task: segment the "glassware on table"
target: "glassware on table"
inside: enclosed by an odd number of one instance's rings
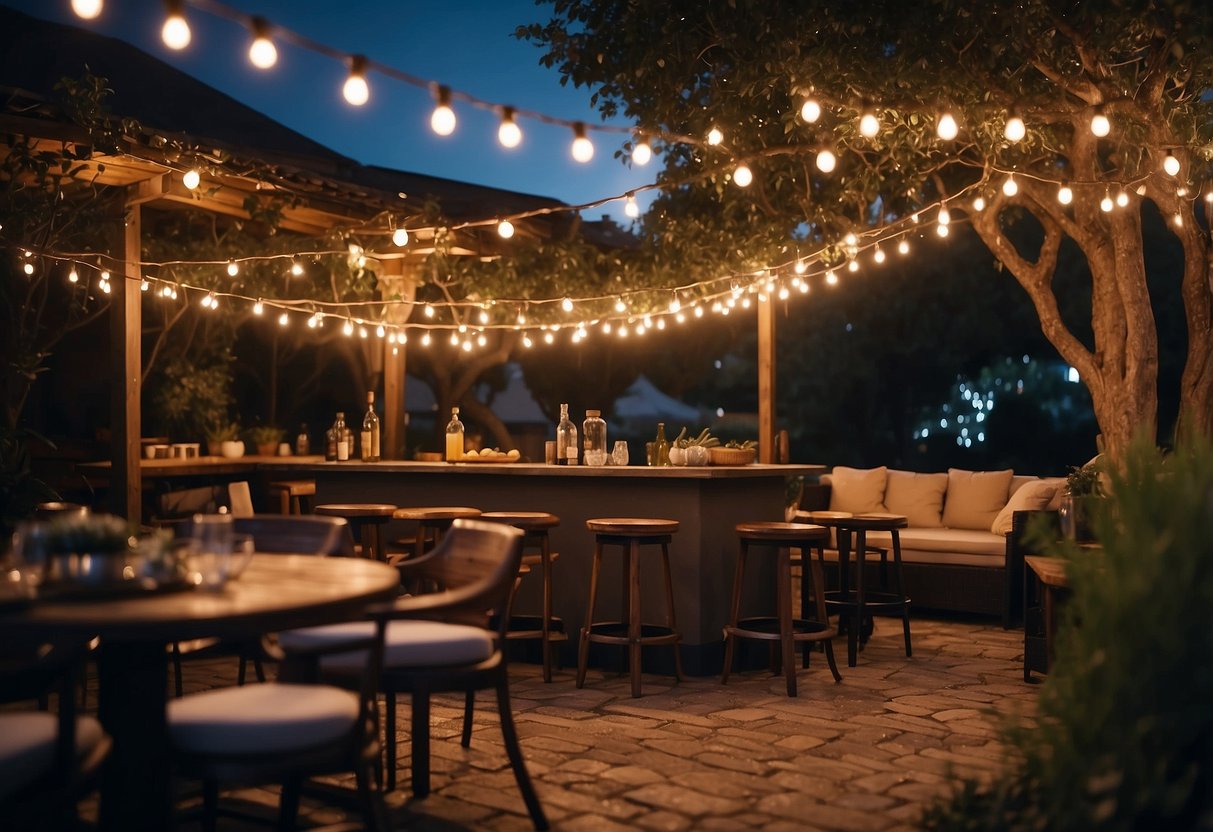
[[[19,582],[31,592],[37,589],[46,577],[50,567],[51,559],[49,525],[46,521],[32,520],[18,522],[12,537],[12,552],[14,565],[19,575]]]
[[[626,466],[629,461],[628,446],[626,441],[622,440],[616,440],[611,453],[611,464],[618,466]]]
[[[607,464],[607,447],[606,422],[602,419],[600,410],[586,410],[586,420],[583,423],[584,453],[584,461],[586,465],[595,466],[601,466]]]
[[[229,515],[199,515],[194,515],[190,543],[189,566],[192,581],[202,589],[221,590],[228,579],[231,567],[233,546],[233,518]]]
[[[252,534],[233,534],[232,543],[232,548],[227,577],[230,581],[240,577],[250,563],[255,552],[255,542]]]

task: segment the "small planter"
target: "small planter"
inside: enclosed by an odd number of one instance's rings
[[[237,440],[225,440],[220,445],[220,453],[223,457],[231,459],[243,457],[245,450],[245,445],[243,441]]]
[[[277,440],[269,442],[261,442],[256,444],[257,454],[264,456],[272,456],[277,454]]]

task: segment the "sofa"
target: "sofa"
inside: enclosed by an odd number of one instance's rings
[[[1022,612],[1024,554],[1033,554],[1024,534],[1034,516],[1043,514],[1055,525],[1065,479],[1016,475],[1012,470],[978,471],[951,468],[945,473],[921,473],[885,468],[858,469],[839,466],[803,488],[797,519],[810,523],[804,512],[823,509],[856,513],[889,513],[907,516],[908,527],[899,531],[904,588],[914,607],[999,616],[1006,628],[1019,623]],[[891,550],[891,534],[872,532],[867,535],[868,550]],[[826,550],[828,581],[837,581],[837,549]],[[877,581],[879,560],[869,553],[866,563],[872,573],[865,581]]]

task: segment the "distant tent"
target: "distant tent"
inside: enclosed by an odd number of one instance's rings
[[[698,409],[673,398],[664,393],[642,374],[632,384],[615,402],[611,412],[613,421],[622,425],[653,426],[656,422],[663,421],[670,425],[678,424],[690,427],[699,423],[701,417]]]
[[[475,390],[477,398],[487,403],[498,418],[507,425],[548,424],[550,420],[544,414],[526,386],[521,367],[515,362],[508,362],[504,368],[507,379],[506,387],[495,393],[487,389],[487,385],[481,385]],[[432,389],[423,380],[407,374],[405,399],[408,412],[415,414],[431,413],[436,410],[437,405]]]

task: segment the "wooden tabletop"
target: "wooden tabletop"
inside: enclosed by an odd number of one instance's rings
[[[1036,574],[1043,584],[1047,586],[1065,588],[1069,586],[1066,574],[1066,561],[1061,558],[1042,556],[1026,556],[1024,560],[1026,565]]]
[[[394,599],[399,587],[399,572],[383,563],[362,559],[285,554],[257,554],[243,574],[219,591],[197,589],[113,598],[36,601],[27,608],[0,614],[0,633],[32,633],[47,637],[89,637],[96,635],[112,640],[166,643],[204,637],[239,637],[270,631],[343,620],[359,614],[371,602]]]
[[[252,455],[246,455],[238,458],[230,458],[219,456],[206,456],[189,459],[174,458],[170,459],[140,459],[140,472],[143,477],[183,477],[233,474],[253,471],[263,464],[281,461],[287,457]],[[77,468],[86,474],[109,476],[112,464],[110,460],[77,463]],[[323,456],[292,457],[301,463],[323,463]]]

